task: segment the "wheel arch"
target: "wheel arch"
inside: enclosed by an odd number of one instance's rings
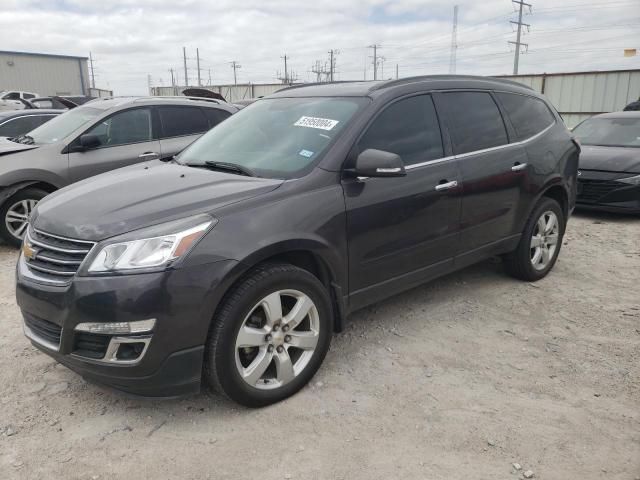
[[[227,276],[224,282],[223,293],[216,307],[216,311],[224,300],[224,296],[236,285],[241,281],[247,273],[259,265],[266,263],[288,263],[307,271],[316,277],[326,288],[332,304],[334,316],[334,331],[339,332],[343,330],[346,316],[346,308],[343,297],[344,279],[345,271],[337,258],[331,258],[326,245],[314,240],[289,240],[266,246],[254,252],[239,260],[236,266]]]

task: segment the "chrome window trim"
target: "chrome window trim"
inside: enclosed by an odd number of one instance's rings
[[[72,242],[77,243],[83,243],[88,244],[92,246],[96,244],[97,242],[92,241],[88,240],[84,240],[71,238],[58,235],[45,232],[35,228],[33,228],[34,231],[39,234],[50,237],[58,239]]]
[[[454,155],[410,165],[405,167],[405,170],[413,170],[413,169],[425,166],[468,157],[499,150],[511,147],[523,145],[536,139],[544,134],[556,125],[557,121],[554,119],[553,123],[552,123],[544,129],[536,134],[526,139],[519,141],[475,151]]]

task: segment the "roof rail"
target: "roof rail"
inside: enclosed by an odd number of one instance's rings
[[[148,99],[161,100],[165,99],[170,100],[186,100],[201,101],[219,104],[224,103],[216,99],[203,97],[183,96],[148,96],[146,97],[140,97],[135,101],[142,101]]]
[[[341,84],[356,83],[361,83],[366,82],[361,80],[340,80],[342,81],[324,82],[320,82],[304,83],[295,85],[291,85],[277,90],[274,93],[305,87],[325,85]],[[369,81],[372,82],[374,81]]]
[[[531,87],[515,81],[511,80],[487,76],[461,75],[452,75],[445,74],[441,75],[429,75],[409,77],[395,80],[391,80],[376,84],[370,89],[373,91],[395,86],[419,82],[429,80],[447,80],[466,79],[490,81],[494,81],[499,83],[503,83],[521,87],[526,89],[533,90]]]

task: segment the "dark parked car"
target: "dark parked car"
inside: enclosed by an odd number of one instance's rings
[[[329,84],[289,88],[253,103],[199,139],[171,162],[152,161],[95,177],[54,193],[36,207],[17,267],[17,301],[23,313],[25,333],[35,346],[90,380],[142,395],[169,396],[199,391],[201,381],[239,402],[253,407],[273,403],[295,393],[312,377],[326,356],[333,331],[340,331],[349,312],[491,256],[502,254],[509,272],[530,282],[544,277],[555,264],[574,200],[579,148],[560,119],[543,97],[514,82],[477,77],[431,76],[384,82]]]
[[[577,126],[573,132],[583,146],[579,163],[577,206],[583,208],[617,212],[640,213],[640,111],[626,111],[598,115],[586,120]]]
[[[64,110],[48,109],[27,110],[20,110],[0,111],[0,137],[17,137],[25,134],[45,123],[64,112]]]
[[[29,216],[38,201],[53,191],[77,181],[97,174],[154,158],[167,159],[179,152],[208,130],[238,110],[235,106],[214,100],[153,97],[121,97],[123,98],[98,99],[68,111],[25,135],[0,142],[0,236],[10,244],[19,245],[26,230]]]

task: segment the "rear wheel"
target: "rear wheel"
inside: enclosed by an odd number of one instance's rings
[[[566,224],[565,216],[559,203],[554,199],[545,197],[538,203],[526,225],[517,248],[512,252],[505,256],[505,264],[508,272],[515,277],[527,281],[536,281],[546,276],[555,264],[561,247]]]
[[[331,307],[327,291],[320,281],[308,272],[289,264],[272,264],[259,267],[246,276],[224,299],[216,315],[208,341],[205,359],[205,378],[213,388],[237,402],[250,407],[259,407],[274,403],[294,394],[310,380],[321,364],[329,348],[333,324]]]
[[[29,218],[38,202],[48,194],[46,191],[35,188],[27,188],[19,191],[8,199],[5,202],[0,209],[0,235],[8,244],[19,247],[28,227]]]

